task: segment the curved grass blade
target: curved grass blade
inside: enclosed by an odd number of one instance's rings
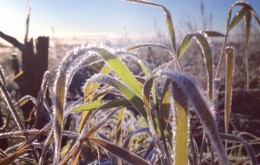
[[[168,53],[173,57],[173,61],[175,61],[177,65],[179,71],[181,71],[181,67],[175,53],[173,53],[170,49],[163,45],[151,43],[146,43],[142,44],[138,44],[134,46],[127,48],[128,51],[134,51],[134,50],[146,47],[153,47],[160,48],[164,50]]]
[[[127,138],[123,144],[123,148],[125,148],[125,150],[128,146],[131,139],[133,135],[140,133],[148,132],[149,134],[150,130],[149,128],[140,128],[130,133]]]
[[[153,76],[151,77],[147,80],[146,81],[143,88],[143,100],[147,116],[148,124],[148,125],[150,129],[150,131],[154,139],[155,137],[156,141],[159,139],[158,134],[157,136],[156,130],[157,130],[155,126],[157,126],[156,122],[154,125],[155,120],[154,122],[154,117],[152,116],[151,107],[150,99],[150,95],[153,85],[154,81],[156,78],[156,76]],[[162,132],[161,130],[160,132]]]
[[[220,70],[220,68],[225,51],[226,43],[227,43],[228,33],[231,29],[235,27],[240,20],[241,20],[243,16],[248,17],[245,15],[251,14],[249,15],[253,14],[258,24],[260,25],[260,20],[255,11],[248,3],[239,1],[233,4],[232,5],[229,10],[228,13],[226,28],[226,33],[225,38],[222,49],[217,68],[215,78],[217,78]],[[233,8],[237,6],[241,6],[243,8],[239,10],[234,18],[230,24],[230,22]]]
[[[194,37],[198,42],[198,43],[200,46],[206,62],[207,70],[207,74],[208,80],[207,84],[208,96],[210,100],[212,99],[213,89],[213,68],[212,53],[209,44],[204,36],[200,33],[194,33],[190,34],[187,34],[182,41],[178,50],[177,55],[178,58],[181,57],[188,47],[190,43],[192,38]]]
[[[51,130],[47,138],[44,143],[44,148],[42,149],[41,156],[39,160],[39,165],[43,165],[44,163],[44,161],[46,157],[48,150],[48,149],[50,146],[53,139],[53,130]]]
[[[99,83],[91,82],[91,83],[87,81],[83,89],[84,97],[84,101],[86,104],[89,100],[93,100],[93,99],[95,92],[98,88],[100,84]],[[87,121],[87,118],[92,114],[88,111],[86,111],[82,113],[81,118],[79,124],[78,133],[80,133],[84,126],[86,121]],[[101,68],[100,73],[106,75],[104,74],[109,74],[111,70],[108,65],[105,65]]]
[[[142,87],[140,83],[138,82],[130,71],[126,66],[118,57],[107,50],[100,48],[96,48],[96,52],[98,52],[104,59],[111,68],[126,85],[139,97],[143,96],[142,95]]]
[[[176,43],[175,32],[173,26],[173,24],[170,12],[169,11],[166,7],[160,4],[148,1],[138,0],[124,0],[126,1],[140,3],[153,6],[161,8],[164,12],[165,13],[167,25],[169,33],[171,38],[171,42],[173,49],[174,52],[176,52]]]
[[[115,88],[121,92],[137,110],[145,119],[147,119],[147,115],[143,106],[143,102],[142,101],[134,92],[121,82],[117,80],[110,76],[98,74],[93,76],[87,81],[94,82],[98,82],[103,84],[107,84],[114,87]]]
[[[220,134],[220,135],[223,140],[227,140],[235,142],[239,142],[243,144],[251,160],[253,165],[257,165],[258,163],[257,158],[256,160],[256,156],[253,149],[243,138],[236,136],[228,134]]]
[[[225,92],[225,133],[228,133],[229,123],[230,116],[231,112],[232,96],[232,92],[233,74],[234,56],[233,52],[233,48],[229,47],[227,47],[226,50],[226,70],[227,68],[226,75]]]
[[[228,27],[227,31],[228,30],[229,31],[235,27],[246,14],[247,14],[250,9],[251,8],[245,7],[244,7],[238,11]]]
[[[166,80],[166,81],[164,84],[161,96],[161,99],[159,105],[160,105],[159,108],[160,117],[159,124],[160,125],[163,132],[161,133],[162,135],[162,139],[166,153],[169,154],[168,147],[169,146],[172,150],[172,139],[171,134],[168,133],[168,129],[166,128],[171,128],[170,121],[170,117],[171,103],[170,105],[171,97],[171,93],[169,89],[170,80]],[[167,139],[168,141],[170,145],[169,145],[167,145]]]
[[[228,31],[235,27],[237,24],[242,18],[243,17],[247,17],[247,15],[249,15],[253,14],[258,24],[260,25],[260,20],[255,11],[252,7],[251,5],[246,2],[238,2],[234,3],[230,8],[229,11],[228,20],[227,18],[228,22]],[[232,10],[232,9],[237,6],[241,6],[242,8],[237,12],[235,16],[231,22],[230,24],[230,22]]]
[[[182,92],[188,99],[191,104],[195,107],[195,111],[199,118],[201,123],[213,146],[218,155],[220,162],[220,164],[225,165],[227,164],[227,158],[226,151],[225,151],[217,128],[213,117],[209,106],[207,101],[203,100],[206,98],[203,98],[198,89],[192,80],[184,75],[165,71],[160,74],[164,75],[171,79],[176,85],[173,85],[173,92],[176,91],[182,91]],[[181,98],[179,98],[175,96],[177,95],[173,94],[174,99],[181,104],[181,101],[177,101]]]
[[[160,156],[161,154],[163,158],[165,162],[168,161],[164,159],[165,157],[169,157],[169,154],[167,150],[162,150],[166,148],[162,148],[159,142],[160,136],[161,133],[161,135],[164,133],[162,129],[160,116],[159,118],[158,114],[155,119],[152,114],[151,109],[150,95],[153,88],[155,88],[154,82],[157,77],[158,76],[151,76],[145,83],[143,89],[143,98],[144,104],[146,111],[147,115],[148,125],[154,141],[154,143]],[[160,133],[160,134],[158,134],[157,129]],[[158,109],[155,110],[158,111]],[[159,115],[159,112],[158,113]]]
[[[150,69],[143,59],[139,58],[137,54],[131,52],[125,51],[120,51],[115,53],[117,54],[115,55],[124,55],[123,58],[128,57],[129,57],[135,60],[140,66],[146,77],[149,77],[151,75],[151,71]]]
[[[32,101],[34,105],[37,105],[37,101],[36,100],[33,96],[28,95],[24,96],[15,103],[16,108],[17,106],[20,107],[21,107],[29,101]]]
[[[107,150],[111,153],[127,162],[130,164],[136,164],[149,165],[149,163],[143,159],[136,155],[123,148],[119,147],[116,145],[112,144],[112,143],[101,139],[93,138],[89,138],[89,140],[90,140],[97,144],[103,148]]]
[[[225,37],[225,34],[222,33],[217,31],[203,31],[201,32],[207,35],[205,36],[212,37]]]

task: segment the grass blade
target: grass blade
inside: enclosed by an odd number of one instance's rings
[[[246,58],[245,56],[246,60],[245,60],[246,62],[246,87],[247,91],[249,91],[249,73],[248,58],[248,50],[250,37],[250,33],[251,19],[251,13],[247,13],[245,16],[245,20],[246,32],[246,38],[245,36],[246,42],[246,47],[245,52]]]
[[[231,112],[232,96],[232,92],[233,74],[233,69],[234,59],[233,48],[229,47],[227,47],[226,50],[226,70],[227,68],[226,75],[225,92],[225,133],[228,133],[229,123],[230,116]]]
[[[3,165],[8,165],[12,163],[17,157],[23,153],[25,149],[29,148],[34,141],[39,138],[40,134],[41,135],[49,129],[51,128],[51,125],[49,124],[46,126],[35,135],[22,144],[16,151],[4,158],[0,160],[0,164]]]
[[[248,12],[249,9],[246,7],[244,7],[238,11],[228,27],[228,31],[229,31],[235,27],[240,21]]]
[[[92,82],[90,83],[87,81],[83,89],[84,97],[84,103],[86,103],[90,100],[94,100],[93,99],[95,92],[98,88],[100,84],[98,83]],[[78,133],[80,133],[83,128],[83,125],[84,127],[86,121],[87,121],[88,116],[92,115],[91,114],[89,111],[86,111],[82,113],[81,118],[79,124]],[[100,73],[105,75],[110,73],[111,69],[110,70],[109,66],[105,65],[101,68]]]
[[[24,128],[24,127],[20,119],[16,109],[15,108],[14,104],[13,104],[10,96],[5,86],[4,85],[4,81],[2,81],[4,80],[0,81],[0,87],[1,91],[3,94],[3,96],[6,102],[9,107],[9,109],[11,112],[14,118],[16,123],[20,130],[23,130]],[[1,69],[0,71],[1,73]]]
[[[220,164],[225,165],[227,164],[227,156],[223,146],[221,140],[216,124],[212,115],[211,110],[208,104],[208,101],[205,101],[200,92],[192,80],[184,75],[165,71],[160,74],[166,76],[170,79],[175,83],[176,83],[176,86],[173,86],[173,92],[177,90],[181,90],[183,94],[187,97],[190,103],[195,107],[195,111],[200,120],[200,121],[212,144],[214,148],[218,155],[220,162]],[[177,95],[173,94],[174,99],[179,102],[180,104],[183,102],[177,100],[181,98],[175,97]]]
[[[86,139],[92,136],[96,133],[99,129],[100,128],[108,121],[108,119],[112,117],[118,109],[111,111],[105,118],[104,118],[96,124],[84,135],[83,136],[84,131],[81,133],[80,138],[78,142],[79,143],[78,145],[78,149],[76,149],[74,154],[72,155],[75,155],[73,159],[72,158],[72,163],[73,165],[77,165],[79,160],[79,157],[81,152],[80,152],[82,148],[83,142]]]
[[[173,27],[173,24],[170,12],[169,11],[166,7],[160,4],[148,1],[140,0],[124,0],[126,1],[140,3],[153,6],[161,8],[164,12],[165,13],[167,25],[171,40],[172,48],[173,46],[173,51],[176,52],[176,44],[175,31]]]
[[[105,103],[105,101],[103,100],[99,101],[97,101],[89,102],[85,104],[77,106],[76,106],[70,111],[72,112],[76,112],[91,111],[97,109],[97,108]]]
[[[93,76],[87,81],[94,82],[98,82],[103,84],[107,84],[112,86],[121,92],[126,98],[137,110],[145,119],[147,119],[147,115],[143,106],[143,102],[142,101],[134,92],[121,82],[117,80],[110,76],[98,74]]]
[[[176,101],[175,103],[174,101],[175,107],[175,125],[176,123],[174,142],[175,146],[174,150],[175,160],[174,160],[176,165],[181,164],[187,164],[188,160],[188,146],[189,136],[188,117],[187,113],[188,105],[187,99],[184,94],[177,85],[173,81],[172,86],[173,86],[172,91],[173,96]]]
[[[241,137],[228,134],[220,134],[220,136],[221,136],[223,140],[227,140],[235,142],[239,142],[243,144],[251,160],[253,165],[257,165],[258,163],[257,158],[256,160],[256,156],[252,147],[242,138]]]
[[[217,31],[203,31],[201,32],[207,35],[205,36],[212,37],[225,37],[225,34],[221,33]]]
[[[127,138],[124,142],[123,147],[124,148],[126,149],[128,146],[130,141],[133,136],[139,133],[149,132],[149,128],[140,128],[130,133]]]
[[[89,140],[90,140],[107,150],[111,153],[127,162],[130,164],[136,164],[149,165],[149,163],[145,161],[145,160],[134,154],[123,148],[119,147],[118,146],[111,143],[107,141],[101,139],[93,138],[89,138]]]
[[[100,48],[99,50],[97,47],[96,51],[103,57],[106,62],[111,68],[118,76],[130,89],[134,91],[137,96],[141,97],[142,95],[142,88],[141,84],[137,81],[133,75],[126,66],[118,57],[107,50]]]
[[[212,83],[213,85],[213,68],[212,53],[209,44],[206,39],[203,35],[204,34],[198,33],[193,33],[191,34],[187,34],[182,41],[178,50],[177,55],[178,58],[181,57],[188,47],[192,38],[194,37],[198,42],[198,43],[200,46],[206,62],[207,70],[207,74],[208,80],[207,84],[208,96],[211,101],[212,97],[213,89]]]
[[[54,124],[54,130],[55,148],[54,160],[53,164],[55,165],[58,164],[60,157],[61,143],[62,133],[61,135],[62,130],[63,118],[63,113],[65,102],[65,96],[66,90],[65,92],[66,86],[66,74],[65,74],[62,72],[61,71],[57,77],[55,84],[55,94],[56,92],[55,99],[55,106],[54,117],[55,115]]]

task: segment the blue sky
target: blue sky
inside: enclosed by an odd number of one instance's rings
[[[93,37],[106,37],[107,39],[122,36],[126,34],[129,36],[142,36],[153,35],[157,30],[166,31],[166,25],[163,12],[158,8],[139,4],[126,2],[118,0],[79,0],[75,1],[69,0],[30,0],[31,10],[30,28],[29,32],[30,36],[34,36],[45,35],[52,36],[53,34],[51,29],[53,28],[56,36],[76,36],[84,34],[90,38]],[[25,29],[26,0],[0,0],[0,18],[1,22],[0,27],[0,31],[11,35],[21,39],[23,38]],[[184,30],[180,26],[180,22],[189,20],[196,23],[200,29],[201,25],[200,4],[201,0],[158,0],[154,1],[165,5],[171,12],[173,21],[177,31]],[[205,12],[208,16],[211,12],[213,16],[213,29],[224,32],[225,23],[229,6],[237,0],[204,0]],[[260,0],[248,0],[255,10],[260,16]]]

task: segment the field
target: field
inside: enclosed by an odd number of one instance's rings
[[[24,96],[21,87],[26,84],[21,81],[24,75],[30,76],[24,66],[21,75],[13,75],[11,55],[15,52],[23,57],[26,51],[22,48],[0,45],[0,51],[0,85],[2,94],[0,100],[0,165],[15,164],[111,164],[190,164],[194,165],[219,164],[258,164],[260,160],[260,61],[259,57],[260,53],[260,20],[253,8],[245,2],[236,2],[230,9],[231,13],[233,7],[241,7],[236,13],[229,17],[226,32],[208,31],[200,29],[196,32],[184,34],[181,40],[176,40],[174,22],[171,18],[171,13],[164,6],[151,2],[136,0],[129,0],[144,5],[158,7],[164,12],[169,34],[158,36],[137,44],[132,40],[123,44],[112,41],[103,41],[96,43],[87,40],[83,45],[81,39],[66,40],[59,38],[50,38],[48,64],[48,71],[42,73],[37,93]],[[19,58],[19,63],[24,65],[25,58]],[[25,45],[31,41],[25,40]]]

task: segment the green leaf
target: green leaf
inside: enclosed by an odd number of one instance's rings
[[[86,103],[82,105],[77,106],[72,109],[71,112],[78,112],[89,111],[101,109],[106,109],[119,107],[123,106],[122,107],[130,106],[131,105],[128,100],[123,98],[124,99],[121,98],[117,99],[116,99],[108,101],[103,100],[91,102]]]
[[[174,140],[174,156],[175,154],[174,160],[176,165],[179,164],[187,164],[188,160],[188,151],[189,133],[189,129],[188,125],[189,125],[188,115],[187,110],[188,112],[188,100],[184,93],[181,89],[176,82],[171,79],[171,87],[172,85],[171,92],[172,97],[173,95],[174,101],[174,106],[175,108],[173,109],[175,116],[175,130],[174,135],[175,133]],[[167,79],[164,89],[167,88],[170,82],[170,79]],[[167,93],[165,90],[165,96],[167,96],[168,91]]]
[[[187,112],[183,106],[177,103],[175,104],[176,110],[176,122],[175,141],[175,164],[187,164],[188,160],[188,145],[189,129],[188,125]]]
[[[153,86],[154,80],[155,80],[157,76],[153,76],[147,80],[144,85],[143,90],[143,100],[147,116],[148,124],[148,125],[150,129],[150,131],[154,138],[158,140],[159,138],[157,132],[156,134],[156,129],[157,125],[158,124],[154,123],[154,117],[152,116],[151,107],[150,96]]]
[[[85,104],[74,107],[71,111],[72,112],[78,112],[87,111],[91,111],[96,109],[100,106],[106,102],[103,100],[101,101],[99,101],[89,102]]]
[[[121,145],[122,141],[122,122],[126,108],[121,108],[119,111],[118,116],[117,120],[118,119],[116,130],[116,142],[118,146],[121,146],[122,144]]]
[[[134,154],[125,149],[111,143],[107,141],[101,139],[93,138],[89,138],[90,140],[107,150],[114,155],[124,160],[130,164],[132,164],[149,165],[150,163],[145,161],[145,160]]]
[[[189,45],[192,38],[193,38],[194,34],[189,34],[185,35],[185,36],[181,42],[181,43],[178,50],[177,55],[178,58],[180,58],[184,53],[187,49]]]
[[[195,107],[195,111],[199,118],[201,123],[211,142],[211,144],[214,146],[215,152],[216,150],[220,161],[220,164],[227,164],[227,157],[226,152],[221,141],[221,139],[216,125],[209,106],[207,101],[203,99],[205,99],[200,93],[200,92],[193,81],[189,78],[183,74],[168,72],[166,71],[161,73],[162,76],[166,76],[173,81],[172,86],[173,87],[172,91],[174,99],[177,102],[184,108],[187,110],[189,110],[185,108],[187,107],[185,100],[188,101],[184,98],[187,98],[191,104]],[[180,98],[179,94],[184,96]]]
[[[138,96],[141,97],[142,95],[142,85],[136,80],[134,76],[122,61],[115,55],[104,49],[100,49],[102,48],[96,50],[104,59],[111,68],[122,81]]]
[[[244,7],[238,11],[228,27],[228,31],[229,31],[235,27],[240,21],[248,12],[248,8],[246,7]]]
[[[212,97],[213,89],[212,83],[213,85],[213,65],[211,48],[210,48],[209,44],[204,36],[200,33],[194,33],[190,34],[187,34],[182,41],[178,50],[177,55],[178,58],[181,57],[188,47],[190,43],[192,38],[194,37],[197,41],[197,42],[200,46],[206,62],[207,70],[207,74],[208,80],[207,84],[208,96],[210,99],[211,101]]]
[[[96,90],[97,90],[100,84],[98,83],[93,82],[89,83],[88,80],[83,90],[84,96],[84,102],[86,103],[90,100],[92,101]],[[78,133],[80,133],[83,128],[83,127],[89,116],[91,116],[91,112],[89,111],[84,111],[81,116],[81,118],[79,124]],[[110,66],[105,65],[101,68],[100,73],[103,74],[109,74],[111,71],[112,70],[108,67]]]
[[[106,84],[112,86],[121,92],[125,97],[137,110],[145,119],[147,119],[147,115],[144,108],[143,104],[144,104],[138,95],[137,95],[129,88],[124,84],[121,82],[110,76],[98,74],[97,74],[93,76],[87,81],[94,82],[98,82],[104,84]]]

